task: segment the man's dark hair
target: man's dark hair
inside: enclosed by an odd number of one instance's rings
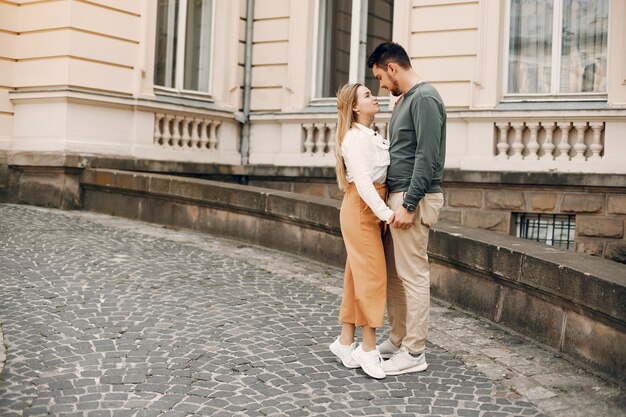
[[[407,69],[411,68],[410,58],[404,48],[398,44],[393,42],[385,42],[380,44],[379,44],[369,56],[367,60],[367,64],[368,68],[372,68],[375,65],[386,71],[388,63],[393,62],[397,64],[403,69]]]

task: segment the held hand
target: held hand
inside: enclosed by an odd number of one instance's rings
[[[411,228],[413,224],[415,213],[410,213],[402,207],[395,211],[394,216],[393,227],[396,228],[405,230]]]
[[[392,214],[387,222],[388,225],[392,225],[394,221],[395,217],[395,213],[392,213]]]

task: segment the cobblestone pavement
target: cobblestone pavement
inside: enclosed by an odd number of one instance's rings
[[[84,212],[68,212],[24,206],[0,205],[0,334],[0,406],[0,416],[228,416],[416,416],[625,416],[626,408],[620,388],[582,370],[554,353],[471,315],[436,302],[433,307],[427,356],[430,367],[424,373],[372,380],[361,371],[343,369],[326,348],[340,330],[337,318],[342,271],[282,253],[206,235]]]

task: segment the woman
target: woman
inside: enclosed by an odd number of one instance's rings
[[[384,202],[387,192],[385,183],[389,160],[388,141],[371,129],[374,117],[379,110],[377,98],[363,85],[356,83],[343,86],[338,93],[338,116],[336,158],[336,171],[339,188],[345,192],[340,213],[341,229],[347,252],[343,294],[339,317],[342,324],[341,335],[330,345],[330,349],[348,369],[360,367],[371,377],[382,378],[386,376],[381,366],[382,360],[376,346],[376,329],[383,326],[386,295],[386,270],[381,233],[384,222],[389,224],[393,221],[394,213]],[[362,327],[362,342],[357,348],[354,342],[356,327]]]

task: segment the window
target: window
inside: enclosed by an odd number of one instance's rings
[[[575,235],[575,215],[549,214],[516,213],[516,236],[519,237],[567,249],[573,248]]]
[[[553,95],[591,93],[600,94],[606,92],[607,42],[609,0],[510,0],[510,13],[507,93],[512,94],[532,94]]]
[[[316,97],[334,97],[338,89],[347,82],[362,82],[373,92],[378,95],[387,95],[386,90],[379,90],[379,84],[366,66],[367,54],[371,52],[379,43],[392,40],[393,6],[394,0],[320,0],[320,35],[318,45],[317,92]]]
[[[195,91],[209,93],[212,16],[212,0],[158,0],[155,69],[154,83],[159,86],[179,90]]]

